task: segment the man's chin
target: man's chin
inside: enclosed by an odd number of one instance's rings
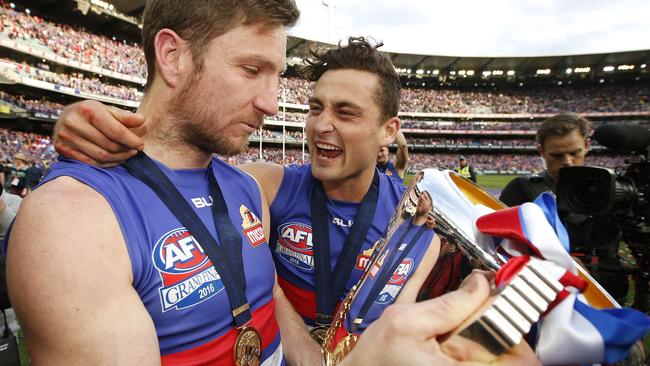
[[[332,176],[335,174],[331,169],[327,169],[319,166],[314,162],[312,160],[311,170],[312,176],[316,179],[322,182],[332,180]]]

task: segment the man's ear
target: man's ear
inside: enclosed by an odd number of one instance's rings
[[[381,146],[387,146],[394,142],[401,125],[401,122],[399,118],[395,116],[390,118],[383,126],[383,135],[384,135],[382,139]]]
[[[174,31],[165,28],[160,30],[156,35],[154,42],[154,46],[156,59],[156,77],[158,77],[170,88],[178,88],[182,83],[187,74],[188,67],[192,67],[192,62],[188,44],[177,35]]]

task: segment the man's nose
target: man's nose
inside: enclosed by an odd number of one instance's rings
[[[331,119],[330,115],[324,111],[317,116],[310,117],[310,121],[313,125],[314,131],[320,134],[325,133],[331,132],[335,129]]]
[[[270,82],[258,93],[253,102],[255,107],[261,111],[264,115],[268,116],[272,116],[278,113],[279,109],[278,102],[278,92],[277,83]]]

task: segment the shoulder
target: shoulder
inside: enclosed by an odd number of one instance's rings
[[[54,262],[74,263],[77,269],[87,268],[90,263],[96,264],[102,260],[110,260],[113,268],[130,274],[130,263],[127,255],[121,256],[116,253],[126,254],[124,242],[118,222],[108,201],[97,191],[85,184],[71,177],[62,176],[50,181],[33,191],[23,200],[10,236],[7,253],[10,261],[14,253],[14,259],[24,262],[25,259],[34,260],[33,254],[45,255]],[[111,253],[111,256],[95,256],[99,253]]]
[[[401,195],[406,189],[406,187],[403,182],[399,177],[395,178],[396,177],[390,177],[384,174],[380,174],[380,184],[383,184],[387,186],[390,190],[398,193]]]
[[[248,163],[238,166],[239,169],[253,177],[258,183],[265,197],[269,204],[273,202],[284,176],[284,168],[280,165],[274,163],[256,162]]]
[[[88,226],[81,227],[82,223],[95,227],[103,224],[100,219],[114,217],[112,209],[104,197],[96,190],[74,178],[67,176],[61,176],[45,183],[28,195],[22,202],[16,221],[15,229],[19,230],[23,225],[37,231],[45,231],[52,230],[55,224],[70,229],[71,235],[76,232],[89,230]]]

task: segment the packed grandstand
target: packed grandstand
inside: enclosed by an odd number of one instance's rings
[[[464,76],[454,83],[455,78],[441,75],[457,75],[452,65],[426,80],[420,73],[402,72],[403,86],[400,113],[410,152],[409,170],[413,172],[426,167],[454,168],[460,154],[468,157],[475,169],[484,174],[523,174],[543,170],[543,163],[536,151],[535,130],[543,119],[557,112],[566,111],[581,113],[591,119],[595,126],[612,123],[645,125],[650,123],[650,84],[645,63],[649,56],[645,52],[629,69],[619,77],[601,77],[596,71],[577,76],[571,74],[566,60],[556,68],[568,67],[566,73],[542,82],[534,76],[522,76],[495,83],[486,80],[486,71],[476,70],[478,82],[472,83]],[[133,24],[122,25],[131,31],[129,40],[67,22],[63,18],[16,3],[1,1],[0,6],[0,107],[0,159],[5,166],[12,166],[15,153],[23,154],[44,170],[57,158],[50,137],[52,126],[66,104],[83,99],[94,99],[123,108],[136,109],[142,95],[146,72],[142,49],[138,44],[138,27]],[[234,164],[261,159],[286,164],[301,164],[308,160],[304,134],[311,84],[297,75],[293,62],[281,80],[279,90],[280,113],[267,119],[265,127],[251,136],[249,150],[227,160]],[[595,145],[587,160],[588,164],[613,168],[623,163],[625,157]],[[83,18],[82,12],[74,12],[74,17]],[[305,41],[293,39],[294,44],[302,45]],[[289,47],[296,53],[302,47]],[[37,7],[36,2],[26,2]]]

